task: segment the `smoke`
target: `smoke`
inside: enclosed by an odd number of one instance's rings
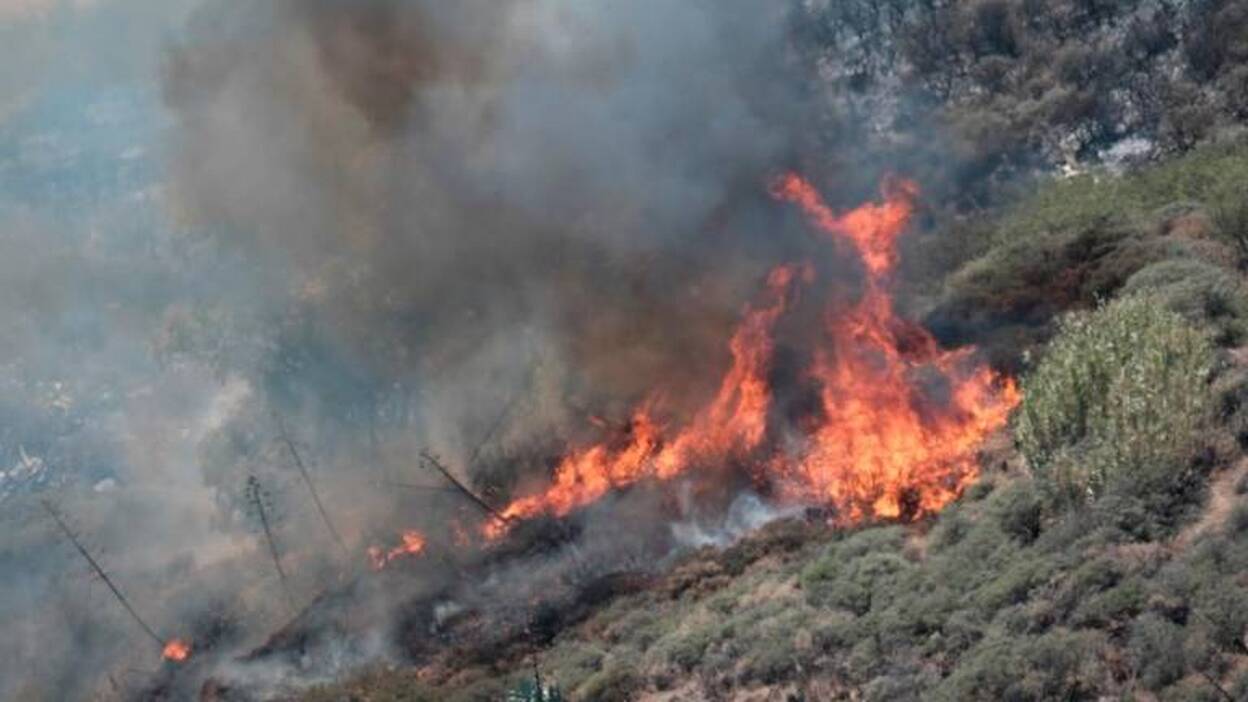
[[[156,629],[196,640],[191,666],[220,662],[242,679],[286,678],[290,671],[225,662],[286,622],[282,594],[250,519],[243,489],[252,475],[274,496],[275,529],[298,605],[340,585],[343,561],[403,528],[431,529],[432,552],[451,548],[450,522],[479,514],[442,492],[403,492],[395,483],[443,486],[416,465],[420,450],[435,452],[493,500],[547,479],[549,463],[567,444],[597,433],[590,416],[615,425],[656,385],[674,418],[704,405],[729,362],[728,340],[743,308],[774,264],[829,254],[765,195],[768,178],[806,157],[820,106],[790,45],[787,4],[734,0],[604,2],[579,0],[275,0],[264,4],[205,0],[184,21],[171,9],[130,53],[106,31],[140,10],[99,3],[90,34],[115,59],[99,70],[158,90],[163,107],[117,117],[116,124],[150,121],[124,150],[146,166],[104,200],[91,190],[92,211],[56,217],[57,197],[3,211],[13,235],[0,241],[2,314],[18,332],[0,340],[22,398],[43,398],[53,427],[26,425],[4,441],[39,434],[73,438],[22,446],[50,464],[83,467],[81,478],[58,472],[65,507]],[[30,694],[69,699],[130,687],[124,671],[158,665],[117,607],[88,580],[56,581],[78,567],[51,530],[13,540],[0,563],[22,581],[0,599],[24,636],[0,652],[0,697]],[[701,514],[655,538],[665,543],[723,542],[771,515],[760,503],[723,496],[727,519]],[[638,494],[593,510],[580,547],[606,562],[644,544],[623,544],[612,514],[653,515],[662,496]],[[476,607],[502,596],[522,577],[534,591],[584,558],[561,554],[511,567],[477,594]],[[431,564],[402,595],[369,585],[351,590],[369,622],[384,622],[409,592],[444,586],[448,573]],[[340,555],[293,463],[304,461],[351,553]],[[350,660],[386,653],[369,628]],[[818,325],[795,315],[787,335]],[[294,451],[277,437],[279,422],[289,427]],[[32,513],[14,510],[14,535]]]
[[[179,209],[264,265],[267,307],[301,314],[298,331],[325,345],[326,372],[350,374],[355,387],[311,373],[283,399],[303,408],[323,404],[330,382],[367,406],[399,382],[420,397],[403,405],[401,429],[421,431],[427,444],[463,462],[497,423],[497,445],[532,442],[535,434],[566,434],[588,411],[618,413],[662,378],[678,403],[706,396],[727,356],[723,340],[766,269],[808,243],[764,205],[764,180],[792,156],[804,106],[786,51],[783,9],[748,2],[612,4],[529,0],[498,3],[282,2],[253,7],[214,2],[202,7],[166,63],[164,93],[178,124],[172,134],[171,182]],[[498,410],[512,402],[521,406],[499,421]]]
[[[255,388],[255,403],[284,415],[319,466],[317,478],[348,541],[392,538],[403,527],[431,531],[432,552],[449,549],[448,523],[465,517],[463,503],[443,494],[399,494],[378,484],[440,484],[417,467],[418,451],[431,449],[496,501],[547,479],[548,464],[571,442],[595,433],[589,414],[619,424],[642,395],[662,384],[669,411],[678,417],[705,403],[727,365],[730,332],[771,266],[805,255],[815,244],[791,218],[780,217],[764,191],[769,178],[796,158],[811,110],[788,47],[785,7],[739,0],[612,3],[547,0],[488,2],[286,1],[256,5],[209,1],[198,10],[163,62],[163,96],[175,122],[168,139],[170,194],[180,218],[247,263],[251,299],[221,301],[228,323],[175,320],[170,337],[261,338],[263,351],[222,365]],[[498,584],[476,593],[475,602],[516,601],[588,556],[565,556],[508,567]],[[632,500],[633,517],[605,510],[591,518],[579,548],[604,562],[623,558],[617,520],[652,520],[661,497]],[[212,474],[223,493],[257,473],[287,495],[303,494],[271,467],[291,460],[261,442]],[[294,549],[326,537],[306,503],[289,511],[303,517]],[[359,598],[391,617],[396,594],[371,590]],[[260,412],[243,422],[244,434],[272,422]]]
[[[682,546],[693,548],[709,546],[723,547],[771,522],[786,516],[795,516],[802,513],[801,507],[791,506],[782,508],[765,502],[760,496],[750,491],[745,491],[735,497],[724,514],[713,515],[711,519],[699,518],[696,514],[671,525],[673,537]]]

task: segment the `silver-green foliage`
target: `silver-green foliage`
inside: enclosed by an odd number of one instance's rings
[[[1059,331],[1040,363],[1024,382],[1024,401],[1015,425],[1015,439],[1041,485],[1059,502],[1080,502],[1095,499],[1109,486],[1125,481],[1160,487],[1179,479],[1198,447],[1201,430],[1209,421],[1214,405],[1209,383],[1217,358],[1210,338],[1152,296],[1134,295],[1106,304],[1093,312],[1068,315],[1060,323]]]
[[[1234,271],[1191,257],[1165,260],[1147,266],[1130,277],[1121,290],[1122,295],[1146,293],[1154,296],[1171,310],[1179,314],[1195,326],[1207,329],[1215,336],[1215,341],[1227,346],[1241,344],[1248,335],[1248,288]]]

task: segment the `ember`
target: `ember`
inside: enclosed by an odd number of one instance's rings
[[[645,479],[670,480],[694,470],[736,459],[754,467],[789,500],[830,506],[843,524],[870,519],[915,519],[943,508],[978,476],[976,450],[986,435],[1002,426],[1021,398],[1014,382],[972,361],[973,349],[943,350],[927,330],[896,315],[888,284],[898,259],[897,240],[911,220],[918,188],[908,180],[885,183],[883,202],[867,204],[838,216],[809,184],[797,175],[786,175],[772,187],[773,197],[799,205],[815,228],[835,242],[847,242],[863,264],[867,280],[861,298],[851,306],[829,306],[824,343],[811,352],[808,379],[818,391],[820,406],[797,446],[777,455],[757,455],[767,443],[772,392],[767,380],[774,349],[773,328],[788,309],[794,288],[814,281],[814,268],[809,264],[780,265],[769,274],[761,302],[745,307],[740,325],[729,343],[733,363],[712,400],[681,429],[672,433],[655,418],[658,394],[640,405],[623,434],[568,453],[556,469],[552,485],[543,492],[516,499],[482,529],[487,538],[501,537],[519,520],[543,514],[562,516],[597,500],[609,492]]]
[[[179,663],[183,662],[189,659],[192,651],[191,644],[185,640],[174,638],[165,643],[162,653],[162,657],[167,660]]]

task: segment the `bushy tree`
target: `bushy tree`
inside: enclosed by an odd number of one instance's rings
[[[1091,501],[1113,485],[1125,481],[1149,487],[1172,486],[1190,465],[1199,445],[1199,433],[1211,417],[1214,403],[1209,384],[1215,365],[1214,347],[1208,335],[1199,331],[1153,296],[1138,295],[1124,298],[1091,312],[1069,315],[1060,322],[1058,334],[1040,363],[1024,382],[1025,399],[1015,426],[1015,439],[1039,481],[1056,501],[1066,503]]]

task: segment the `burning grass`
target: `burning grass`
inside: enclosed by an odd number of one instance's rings
[[[910,222],[918,192],[913,182],[891,181],[885,185],[883,200],[840,214],[831,211],[811,185],[793,173],[775,182],[773,196],[799,206],[815,229],[835,245],[848,245],[866,272],[866,285],[858,301],[846,307],[843,300],[828,301],[826,329],[817,348],[808,351],[809,367],[803,376],[821,400],[816,410],[791,422],[804,433],[797,446],[780,448],[771,414],[775,391],[769,377],[776,345],[775,328],[801,290],[813,282],[816,267],[809,263],[781,264],[770,273],[760,300],[747,306],[729,345],[733,362],[711,402],[679,428],[656,418],[663,403],[660,390],[636,408],[626,430],[597,444],[570,450],[555,470],[552,484],[545,490],[515,499],[483,527],[486,538],[498,539],[519,521],[541,515],[561,517],[600,499],[609,492],[645,480],[668,481],[726,465],[744,465],[751,478],[787,500],[830,506],[844,525],[875,519],[913,520],[934,513],[957,497],[978,475],[976,451],[986,435],[1001,427],[1021,398],[1013,382],[972,361],[973,349],[944,351],[925,329],[896,315],[889,284],[898,260],[897,241]]]
[[[926,332],[893,314],[886,273],[895,259],[876,239],[837,235],[841,222],[802,180],[792,178],[776,186],[783,199],[801,204],[818,228],[861,255],[868,285],[857,301],[833,309],[825,368],[814,364],[808,377],[839,379],[835,389],[848,388],[829,411],[825,383],[819,420],[834,418],[854,405],[919,407],[913,422],[924,440],[943,437],[941,418],[964,419],[977,439],[945,454],[923,445],[946,470],[934,482],[939,505],[928,508],[877,480],[844,495],[817,489],[827,484],[856,489],[835,467],[849,464],[812,452],[820,432],[804,432],[801,449],[785,455],[787,471],[764,473],[786,498],[810,500],[833,509],[841,528],[829,528],[824,518],[781,520],[724,549],[707,548],[688,554],[648,586],[601,600],[584,616],[561,622],[537,650],[512,640],[525,654],[489,658],[500,667],[466,662],[426,679],[440,699],[476,699],[490,684],[502,689],[526,674],[533,658],[571,699],[700,698],[801,693],[815,699],[854,696],[863,699],[1047,699],[1129,694],[1145,690],[1164,699],[1234,697],[1248,691],[1247,656],[1238,637],[1248,610],[1239,573],[1245,565],[1238,510],[1222,505],[1224,527],[1206,519],[1196,536],[1175,537],[1189,512],[1161,513],[1154,508],[1163,494],[1142,495],[1125,485],[1108,485],[1074,511],[1046,500],[1046,488],[1018,471],[1021,462],[1004,438],[987,475],[981,475],[982,440],[1019,399],[1008,384],[962,354],[942,351]],[[653,460],[686,431],[654,421],[639,452],[629,454],[631,432],[570,455],[624,456],[642,475],[616,484],[606,470],[605,491],[644,481],[663,488]],[[804,273],[784,281],[792,290],[768,289],[745,311],[743,328],[782,301],[790,310],[797,291],[810,285]],[[890,423],[879,420],[856,425],[840,440],[847,446],[887,445]],[[927,383],[889,384],[933,375],[988,404],[959,405],[957,392],[932,393]],[[1146,372],[1116,403],[1138,404],[1157,388],[1155,374]],[[859,457],[860,474],[913,482],[914,475]],[[904,187],[867,209],[883,222],[904,221],[888,203],[913,196]],[[801,470],[814,456],[833,468],[826,484]],[[751,378],[745,356],[734,348],[732,377]],[[779,456],[765,426],[755,456]],[[1161,230],[1129,236],[1150,247],[1172,234]],[[1234,430],[1235,417],[1226,415],[1208,429],[1220,435]],[[752,434],[736,431],[735,461],[759,468],[738,454]],[[1200,492],[1181,489],[1174,499],[1190,508]],[[843,377],[825,371],[845,362],[861,363]],[[1187,390],[1214,396],[1217,383],[1188,385]],[[741,392],[711,404],[740,408]],[[1215,401],[1234,416],[1239,406],[1230,396]],[[679,477],[696,477],[704,467],[695,460]],[[987,407],[984,423],[976,424],[974,407]],[[1089,390],[1064,390],[1057,395],[1088,397]],[[906,466],[931,464],[922,456],[909,458]],[[856,382],[866,379],[869,392],[859,397]],[[969,465],[945,459],[970,453]],[[524,499],[541,504],[541,492]],[[567,483],[580,485],[572,470]]]
[[[547,645],[534,649],[520,639],[483,657],[458,648],[412,670],[378,674],[310,694],[306,700],[334,699],[349,688],[373,693],[420,680],[411,699],[488,700],[532,673],[533,663],[571,699],[701,699],[796,692],[813,699],[1044,699],[1126,694],[1128,690],[1155,690],[1165,699],[1191,699],[1215,691],[1205,675],[1229,691],[1248,689],[1248,677],[1237,672],[1248,659],[1234,635],[1247,613],[1242,586],[1226,584],[1248,556],[1232,524],[1204,530],[1186,550],[1168,549],[1165,540],[1142,545],[1130,521],[1141,517],[1119,502],[1103,502],[1095,510],[1046,515],[1034,532],[1014,526],[1021,505],[1037,499],[1037,486],[1019,474],[992,474],[977,492],[923,525],[883,525],[845,530],[798,518],[775,522],[728,548],[693,551],[647,587],[618,593],[556,631]]]

